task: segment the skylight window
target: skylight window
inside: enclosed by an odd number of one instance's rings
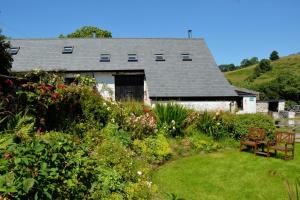
[[[128,54],[128,62],[137,62],[138,60],[137,54]]]
[[[16,55],[18,52],[20,48],[21,47],[11,47],[8,49],[8,53],[12,55]]]
[[[182,61],[192,61],[191,55],[188,53],[185,53],[181,54]]]
[[[110,54],[101,54],[100,57],[100,62],[110,62]]]
[[[63,49],[62,53],[65,54],[71,54],[73,51],[73,46],[65,46]]]
[[[155,54],[155,61],[165,61],[164,55],[162,54]]]

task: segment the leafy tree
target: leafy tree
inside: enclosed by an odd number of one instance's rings
[[[240,64],[240,66],[241,68],[246,67],[251,65],[251,61],[248,59],[243,59]]]
[[[253,65],[259,63],[259,61],[257,57],[252,57],[250,60],[251,65]]]
[[[97,39],[98,38],[110,38],[112,37],[112,33],[109,31],[105,30],[92,26],[84,26],[78,29],[74,32],[67,35],[62,35],[64,34],[59,35],[59,38],[92,38],[94,33]]]
[[[232,71],[238,68],[233,64],[221,64],[220,66],[219,64],[219,69],[223,72]]]
[[[1,29],[0,31],[0,74],[8,75],[12,66],[13,59],[12,58],[10,54],[10,53],[7,52],[7,49],[11,47],[10,46],[9,42],[5,41],[6,37],[5,36],[1,34]]]
[[[271,56],[269,57],[271,61],[274,61],[279,59],[280,58],[277,51],[271,51],[273,52],[269,55]]]
[[[255,68],[255,72],[261,74],[271,70],[272,68],[270,61],[271,60],[266,59],[262,59],[259,63],[259,65]]]
[[[300,103],[300,76],[289,72],[285,72],[280,74],[279,74],[277,78],[267,84],[264,84],[259,87],[259,91],[263,93],[263,98],[266,99],[284,99],[291,102]]]

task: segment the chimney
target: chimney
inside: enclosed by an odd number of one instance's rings
[[[96,38],[96,33],[94,31],[92,34],[92,38],[96,39],[94,38]]]
[[[188,38],[191,39],[192,37],[192,30],[188,30]]]

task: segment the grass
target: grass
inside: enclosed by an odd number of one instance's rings
[[[272,62],[273,69],[271,71],[267,72],[259,77],[252,83],[251,84],[255,85],[265,83],[270,81],[276,78],[279,74],[284,72],[287,71],[300,75],[300,54],[296,54],[298,55],[293,55],[281,58],[281,59]],[[243,87],[244,85],[245,87],[245,81],[254,71],[254,67],[255,69],[256,65],[253,65],[245,68],[229,72],[224,73],[226,78],[234,85]]]
[[[153,181],[159,188],[157,199],[167,199],[166,193],[174,193],[187,200],[214,199],[222,200],[223,199],[239,200],[244,199],[270,199],[274,200],[281,199],[288,199],[288,195],[286,181],[294,182],[296,177],[300,175],[300,144],[296,144],[296,151],[295,160],[287,161],[277,158],[269,158],[258,156],[255,157],[252,153],[246,152],[241,153],[236,149],[222,152],[199,155],[192,156],[173,161],[162,166],[153,176]]]

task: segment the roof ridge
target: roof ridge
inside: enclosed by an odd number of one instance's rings
[[[120,40],[128,39],[137,40],[204,40],[204,38],[11,38],[6,40],[12,40]]]

